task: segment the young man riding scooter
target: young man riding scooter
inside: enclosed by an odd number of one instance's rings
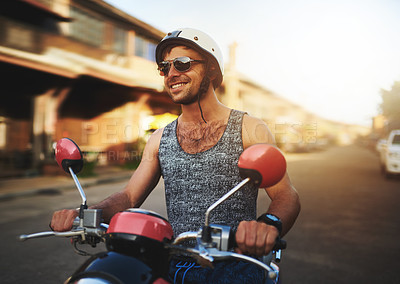
[[[153,133],[146,145],[141,162],[123,191],[114,194],[91,208],[103,209],[103,217],[108,222],[115,213],[134,207],[139,207],[157,184],[161,176],[164,180],[168,218],[176,235],[185,231],[196,231],[204,223],[204,214],[207,208],[241,180],[237,164],[238,159],[243,150],[254,144],[261,143],[275,144],[266,123],[243,112],[231,109],[220,103],[214,91],[221,85],[223,78],[223,63],[221,51],[213,39],[203,32],[192,29],[181,29],[170,33],[156,47],[156,59],[160,75],[164,77],[165,90],[174,102],[181,105],[182,112],[178,119]],[[268,211],[257,218],[256,214],[257,186],[248,185],[220,207],[211,215],[211,223],[223,223],[236,229],[237,252],[250,255],[261,256],[268,254],[274,245],[277,237],[285,235],[293,225],[300,211],[299,197],[287,174],[278,184],[265,189],[271,199]],[[194,267],[184,277],[203,283],[205,279],[229,278],[239,283],[260,283],[257,274],[264,277],[249,264],[227,262],[218,266],[212,271]],[[70,230],[74,219],[78,214],[76,210],[62,210],[54,213],[50,226],[57,231]],[[171,278],[176,277],[179,270],[179,261],[175,261],[171,269]]]

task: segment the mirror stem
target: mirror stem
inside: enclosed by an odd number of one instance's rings
[[[78,189],[82,199],[82,205],[86,206],[87,204],[87,200],[84,192],[77,177],[76,176],[71,167],[69,167],[69,172],[70,170],[71,176],[72,176],[76,186],[77,186]]]
[[[80,206],[79,215],[80,227],[84,227],[83,226],[84,210],[87,209],[87,201],[86,196],[83,190],[79,181],[71,167],[69,167],[69,169],[70,173],[73,178],[74,182],[77,187],[82,199],[82,203]]]
[[[209,216],[210,212],[218,206],[233,194],[241,188],[251,180],[250,178],[247,178],[245,179],[233,188],[223,196],[217,201],[208,208],[205,214],[205,226],[209,226]]]

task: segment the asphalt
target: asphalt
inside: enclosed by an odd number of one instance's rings
[[[22,197],[32,196],[40,194],[56,194],[63,190],[75,188],[76,186],[71,176],[66,173],[65,174],[48,176],[42,175],[31,177],[10,178],[4,179],[0,179],[0,201],[3,201],[15,198]],[[133,170],[128,170],[117,167],[97,167],[94,171],[94,175],[89,177],[78,177],[81,185],[84,188],[100,184],[110,183],[127,180],[131,177]]]

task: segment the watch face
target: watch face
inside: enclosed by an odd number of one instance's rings
[[[279,221],[279,219],[275,216],[270,214],[266,214],[266,217],[274,221]]]

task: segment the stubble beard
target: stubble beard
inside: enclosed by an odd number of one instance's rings
[[[185,94],[184,94],[179,98],[174,97],[173,95],[169,94],[174,103],[179,104],[185,105],[189,105],[197,101],[197,93],[194,94],[190,87],[188,90],[185,90]]]
[[[210,79],[206,76],[205,76],[202,81],[197,92],[195,94],[191,87],[187,90],[185,90],[185,94],[179,99],[175,98],[172,94],[168,93],[174,103],[179,104],[185,105],[189,105],[198,102],[202,94],[204,94],[208,89],[210,83]]]

